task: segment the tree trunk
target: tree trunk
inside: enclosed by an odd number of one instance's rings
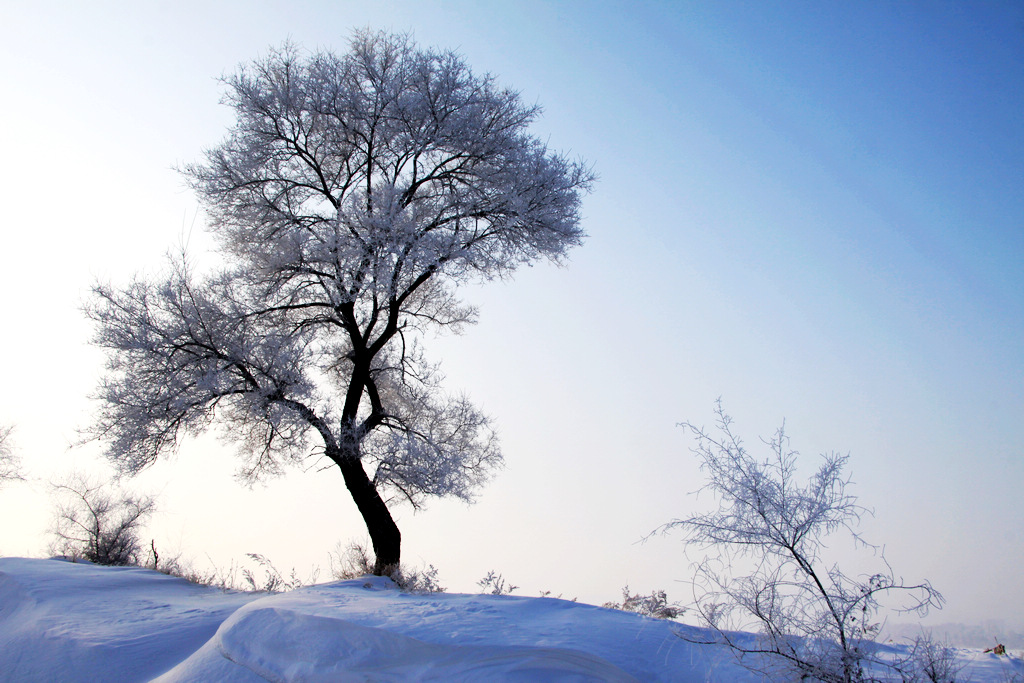
[[[343,475],[347,487],[367,527],[375,554],[374,575],[391,576],[400,566],[401,534],[379,492],[367,476],[362,464],[357,458],[343,457],[336,461]]]

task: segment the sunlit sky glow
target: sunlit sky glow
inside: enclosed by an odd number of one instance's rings
[[[215,77],[285,41],[343,51],[354,27],[411,31],[421,44],[460,50],[474,70],[490,72],[545,109],[534,130],[553,147],[587,159],[601,178],[584,205],[586,242],[563,269],[540,263],[509,281],[469,286],[463,291],[482,316],[462,337],[429,340],[451,390],[468,392],[499,424],[508,466],[470,507],[441,500],[419,514],[397,508],[407,561],[434,564],[450,589],[468,590],[492,568],[532,595],[543,589],[597,603],[616,598],[622,585],[688,600],[689,561],[676,537],[637,542],[663,523],[712,502],[690,494],[703,483],[680,420],[709,424],[719,395],[752,448],[783,420],[809,470],[818,452],[849,452],[856,494],[876,513],[862,529],[907,580],[930,578],[950,603],[933,621],[1004,619],[1021,627],[1024,481],[1024,4],[1008,2],[716,3],[594,2],[332,2],[8,3],[0,11],[3,229],[0,423],[16,425],[15,441],[34,481],[0,489],[0,553],[40,555],[52,511],[46,482],[73,468],[97,469],[97,447],[67,448],[93,409],[88,400],[103,365],[79,308],[94,279],[126,282],[134,273],[159,271],[164,253],[186,240],[198,255],[209,244],[196,203],[175,170],[221,139],[231,119]],[[298,470],[251,491],[235,482],[233,449],[211,438],[186,443],[176,458],[144,472],[131,486],[158,494],[160,509],[149,534],[169,553],[226,566],[253,551],[284,567],[327,569],[327,551],[365,533],[336,471]]]

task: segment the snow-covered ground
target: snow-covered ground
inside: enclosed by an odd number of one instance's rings
[[[558,599],[484,595],[438,594],[413,595],[398,591],[389,580],[375,577],[323,584],[278,594],[233,592],[200,586],[142,568],[112,568],[57,560],[0,558],[0,681],[129,682],[135,681],[252,683],[270,681],[755,681],[733,663],[726,652],[687,643],[676,634],[691,627]],[[1024,676],[1021,659],[961,649],[962,680],[1001,682]]]

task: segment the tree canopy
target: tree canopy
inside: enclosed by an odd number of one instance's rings
[[[428,495],[468,498],[503,459],[490,420],[465,397],[442,392],[437,367],[425,358],[417,337],[429,327],[459,331],[477,315],[455,295],[456,285],[469,279],[507,277],[520,265],[544,258],[558,263],[581,241],[580,202],[595,178],[587,165],[551,151],[528,130],[539,111],[488,75],[476,76],[456,53],[419,48],[408,36],[359,31],[345,54],[306,52],[289,43],[224,78],[225,100],[237,117],[225,140],[183,171],[205,211],[224,264],[214,272],[197,278],[184,253],[161,279],[137,278],[125,288],[97,284],[86,312],[97,322],[97,343],[109,350],[107,373],[98,393],[101,405],[94,433],[108,442],[107,455],[125,471],[136,472],[179,444],[182,435],[203,431],[217,421],[245,456],[244,476],[255,479],[318,452],[338,466],[371,534],[380,573],[399,563],[400,535],[384,502],[395,495],[418,507]]]

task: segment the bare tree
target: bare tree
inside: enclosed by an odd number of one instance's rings
[[[694,584],[696,612],[718,637],[711,642],[729,645],[744,666],[776,680],[787,678],[842,683],[872,680],[871,669],[896,670],[902,662],[877,659],[873,645],[879,626],[874,620],[885,596],[904,599],[897,609],[921,611],[942,605],[942,596],[927,583],[904,585],[881,558],[882,572],[854,579],[835,565],[826,565],[822,553],[827,537],[842,530],[864,545],[855,528],[866,511],[847,490],[849,480],[843,471],[848,457],[832,453],[824,456],[818,471],[803,485],[796,480],[797,453],[791,449],[783,426],[767,444],[770,454],[763,462],[750,455],[732,428],[732,420],[717,403],[717,436],[687,422],[682,425],[697,438],[696,452],[709,478],[706,488],[719,497],[719,509],[668,523],[661,530],[680,529],[689,543],[715,551],[697,564]],[[759,635],[753,642],[736,631],[755,631]]]
[[[15,452],[10,438],[13,431],[13,427],[0,427],[0,486],[9,481],[23,480],[24,478],[21,468],[21,464],[20,459]]]
[[[155,508],[155,503],[151,497],[136,495],[91,481],[83,475],[77,474],[69,477],[66,481],[52,485],[59,498],[56,520],[53,529],[55,540],[51,545],[51,552],[87,560],[98,564],[120,566],[140,564],[140,550],[139,529]]]
[[[254,479],[309,456],[312,437],[320,453],[337,466],[370,534],[378,574],[399,566],[401,535],[385,502],[396,496],[418,507],[430,495],[467,499],[503,460],[489,419],[464,397],[442,394],[438,369],[424,358],[417,338],[427,329],[461,330],[477,313],[455,297],[455,286],[467,280],[507,277],[520,265],[545,257],[557,263],[582,239],[578,207],[594,176],[588,168],[550,150],[527,130],[540,109],[523,104],[516,92],[499,88],[491,76],[475,76],[456,53],[419,49],[408,36],[365,32],[355,34],[348,54],[304,53],[288,44],[225,78],[226,101],[238,117],[226,141],[207,152],[205,162],[184,168],[207,213],[226,265],[208,278],[196,278],[183,256],[163,281],[137,280],[125,289],[97,285],[88,313],[98,324],[97,344],[109,349],[108,375],[98,394],[103,403],[94,434],[109,441],[108,455],[125,471],[134,473],[177,445],[182,435],[204,431],[216,419],[242,448],[247,478]]]

